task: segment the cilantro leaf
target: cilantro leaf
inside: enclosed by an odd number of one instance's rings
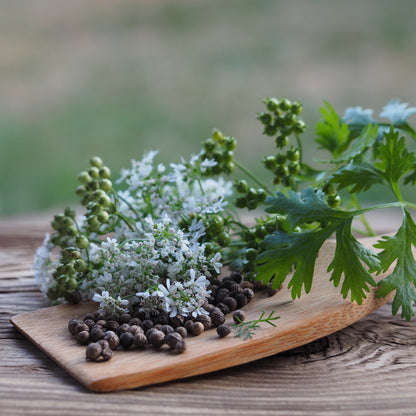
[[[350,132],[347,124],[343,123],[331,105],[327,102],[325,102],[326,108],[322,107],[320,110],[323,120],[316,124],[315,134],[319,137],[315,140],[320,146],[320,148],[330,151],[334,158],[335,159],[340,156],[348,145]]]
[[[300,297],[303,285],[307,294],[310,290],[312,285],[315,263],[320,249],[324,241],[334,232],[326,229],[315,232],[290,233],[280,232],[267,236],[261,246],[265,251],[258,256],[257,261],[257,279],[269,282],[273,277],[272,284],[274,288],[280,287],[286,277],[292,270],[295,265],[295,271],[288,287],[292,289],[292,298]]]
[[[313,188],[309,187],[303,189],[300,194],[293,191],[288,192],[289,197],[280,192],[276,193],[276,197],[267,197],[266,204],[270,205],[264,210],[270,213],[287,214],[286,219],[289,225],[289,232],[299,225],[316,221],[328,222],[332,218],[348,218],[350,213],[343,211],[330,208],[323,199],[324,193],[319,190],[315,191]]]
[[[408,211],[404,208],[404,215],[402,225],[394,236],[385,236],[374,246],[383,250],[379,255],[383,271],[387,270],[396,259],[397,261],[394,270],[390,275],[379,282],[379,289],[377,293],[377,297],[384,297],[394,290],[396,291],[392,307],[393,314],[397,314],[400,307],[402,307],[401,316],[409,321],[415,314],[413,303],[416,302],[416,293],[415,289],[416,279],[416,263],[412,251],[412,246],[416,246],[416,226]]]
[[[267,237],[261,245],[262,252],[257,258],[257,278],[267,282],[273,278],[273,286],[278,287],[290,272],[295,269],[293,276],[288,287],[292,289],[292,298],[299,297],[303,286],[308,293],[312,284],[315,263],[323,242],[335,232],[336,238],[336,250],[332,261],[328,267],[328,271],[333,271],[331,278],[335,286],[339,285],[342,274],[344,278],[341,292],[345,298],[351,291],[351,300],[360,304],[365,296],[365,291],[369,291],[369,285],[377,285],[370,273],[380,269],[380,263],[378,257],[371,251],[362,246],[353,236],[351,232],[352,220],[357,213],[332,209],[325,202],[321,191],[316,192],[311,188],[306,188],[300,193],[290,192],[288,197],[279,192],[275,198],[269,198],[267,211],[276,213],[285,214],[289,228],[288,232],[277,232]],[[301,232],[294,232],[295,228],[307,223],[318,223],[317,229]],[[362,263],[366,263],[370,270],[366,270]]]
[[[328,268],[328,271],[334,270],[330,279],[337,288],[339,284],[343,273],[344,279],[342,286],[341,293],[345,299],[350,291],[351,293],[351,301],[355,300],[358,304],[362,304],[362,299],[366,297],[364,291],[369,291],[368,284],[376,287],[376,282],[370,273],[380,269],[380,262],[376,254],[366,248],[353,237],[351,230],[352,217],[339,225],[336,232],[336,248],[334,257]],[[362,263],[363,262],[368,265],[369,269],[367,272]]]
[[[352,161],[351,162],[334,173],[331,178],[331,182],[338,183],[338,190],[352,186],[350,190],[351,193],[359,193],[363,191],[366,191],[375,184],[380,183],[378,184],[384,183],[384,179],[383,172],[375,167],[372,163]]]
[[[374,144],[379,135],[378,128],[377,124],[369,124],[364,128],[363,128],[359,136],[353,140],[351,147],[346,151],[342,155],[336,162],[348,161],[358,156]]]
[[[384,171],[383,175],[385,179],[390,185],[397,196],[400,196],[400,192],[398,188],[398,182],[402,176],[413,169],[416,163],[416,158],[413,152],[409,152],[406,147],[405,138],[402,136],[399,140],[399,132],[395,131],[392,126],[388,132],[384,134],[385,143],[381,143],[378,147],[378,157],[381,161],[375,165]]]

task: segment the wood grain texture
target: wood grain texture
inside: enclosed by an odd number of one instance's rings
[[[351,326],[309,344],[247,364],[203,375],[134,390],[122,391],[103,395],[91,393],[76,381],[22,335],[10,324],[9,319],[14,315],[35,310],[45,306],[42,296],[39,292],[22,289],[23,280],[15,276],[15,288],[1,276],[0,283],[0,415],[67,415],[71,414],[112,415],[122,412],[134,414],[191,415],[414,415],[416,406],[416,321],[407,322],[391,314],[391,305],[387,304]],[[28,257],[42,240],[47,223],[34,217],[32,228],[28,219],[19,229],[19,221],[15,221],[19,238],[14,237],[13,245],[5,241],[0,222],[0,252],[7,256],[8,252],[26,246],[25,227],[39,230],[38,235],[30,234],[33,242],[26,252]],[[31,273],[31,261],[18,261],[15,267],[21,267],[24,275]],[[0,274],[3,269],[3,260],[0,260]]]

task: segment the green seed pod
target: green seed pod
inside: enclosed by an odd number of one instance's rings
[[[306,128],[306,124],[301,120],[298,120],[294,125],[294,132],[298,134],[301,133],[303,133]]]
[[[248,192],[249,187],[247,181],[246,181],[243,179],[238,181],[235,184],[236,190],[240,193],[244,193]]]
[[[292,162],[296,162],[299,161],[300,157],[300,150],[297,148],[291,147],[286,153],[287,159]]]
[[[81,197],[85,195],[86,190],[85,186],[81,185],[77,187],[75,191],[76,194]]]
[[[258,254],[258,251],[252,248],[249,248],[245,251],[244,256],[245,258],[250,261],[254,261],[256,258]]]
[[[293,102],[290,110],[293,114],[298,115],[302,112],[302,105],[301,103],[296,101],[297,102]]]
[[[285,165],[279,165],[275,167],[274,173],[275,175],[281,178],[283,178],[288,175],[288,167]]]
[[[203,142],[203,146],[206,152],[211,152],[215,149],[216,145],[215,141],[211,138],[206,138]]]
[[[276,111],[279,107],[279,101],[275,98],[269,98],[264,101],[268,110],[274,112],[272,111]]]
[[[97,214],[97,218],[100,223],[107,223],[109,219],[109,215],[106,211],[102,210]]]
[[[224,137],[223,138],[223,133],[220,131],[215,129],[212,134],[212,139],[217,142],[222,142]]]
[[[100,178],[105,179],[106,179],[110,178],[111,174],[111,170],[106,166],[104,166],[99,169],[99,174]]]
[[[70,208],[71,207],[66,207],[64,213],[64,214],[66,217],[70,217],[71,219],[75,219],[76,213],[74,212],[76,211]]]
[[[300,164],[296,162],[293,162],[288,165],[288,170],[291,175],[295,175],[299,173],[300,171]]]
[[[334,208],[338,207],[341,203],[341,199],[339,195],[329,195],[327,199],[327,201],[328,205],[332,208]]]
[[[263,134],[270,136],[272,136],[276,135],[277,131],[277,126],[275,125],[267,125],[264,127]]]
[[[289,139],[287,135],[279,135],[281,136],[277,136],[275,141],[277,149],[278,148],[282,148],[288,145],[289,141]]]
[[[267,196],[267,194],[265,190],[261,188],[257,189],[257,200],[260,202],[264,202],[266,200]]]
[[[226,137],[224,141],[224,144],[227,149],[227,150],[231,151],[235,149],[237,142],[235,138],[233,137]]]
[[[85,260],[81,259],[77,259],[74,263],[74,269],[78,272],[84,272],[86,269],[87,271],[88,266]]]
[[[100,176],[100,172],[98,167],[94,166],[93,166],[88,169],[88,173],[92,179],[98,179]]]
[[[74,277],[70,277],[72,278],[68,279],[66,287],[67,290],[72,292],[73,291],[77,288],[78,284],[76,278]]]
[[[261,112],[263,113],[259,113],[257,119],[260,120],[261,123],[265,125],[269,125],[272,124],[273,120],[273,118],[271,114],[267,112]]]
[[[218,235],[218,243],[222,246],[224,247],[228,245],[231,241],[231,239],[228,233],[224,231]]]
[[[109,196],[105,194],[99,198],[97,202],[103,207],[109,207],[112,203],[112,202]]]
[[[86,171],[82,171],[78,176],[78,181],[82,184],[84,185],[90,182],[91,182],[92,179],[90,175]]]
[[[87,218],[87,221],[90,229],[94,232],[98,231],[100,227],[100,223],[95,215],[92,215]]]
[[[77,247],[81,249],[85,249],[89,246],[89,242],[88,238],[84,235],[78,235],[75,240],[75,243]]]
[[[285,99],[280,100],[279,104],[279,108],[283,111],[289,111],[291,108],[292,107],[292,103],[288,99],[284,98]]]
[[[285,186],[289,187],[293,186],[294,182],[294,178],[291,176],[285,176],[282,180],[282,184]]]
[[[101,190],[102,190],[106,192],[111,192],[113,188],[112,187],[112,182],[108,179],[102,179],[99,184]]]
[[[103,162],[101,158],[97,156],[95,156],[91,158],[89,162],[91,167],[94,167],[101,168],[103,164]]]
[[[272,170],[276,167],[276,160],[274,156],[268,156],[263,159],[263,163],[267,169]]]

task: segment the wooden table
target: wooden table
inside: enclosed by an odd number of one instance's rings
[[[90,393],[17,331],[9,322],[11,316],[47,306],[34,281],[31,267],[33,254],[48,229],[49,215],[43,216],[4,219],[0,220],[0,415],[125,415],[129,414],[152,415],[333,415],[416,415],[416,319],[409,323],[398,317],[391,317],[391,304],[386,305],[359,322],[341,331],[302,347],[245,365],[201,376],[134,390],[102,394]]]

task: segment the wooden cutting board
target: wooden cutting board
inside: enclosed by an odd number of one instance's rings
[[[346,327],[362,318],[392,299],[393,294],[381,299],[376,299],[374,288],[360,306],[341,297],[339,288],[333,286],[326,271],[333,255],[335,244],[331,241],[325,243],[321,250],[315,270],[314,280],[311,292],[291,302],[290,291],[283,287],[276,295],[269,297],[264,293],[258,293],[253,300],[244,309],[248,315],[246,321],[258,319],[262,311],[267,315],[274,310],[274,316],[280,316],[275,327],[262,323],[253,338],[245,340],[234,337],[233,333],[221,340],[213,328],[196,337],[191,336],[186,339],[187,350],[182,354],[177,355],[164,348],[158,351],[149,348],[144,350],[115,351],[113,358],[106,362],[91,362],[85,360],[85,346],[79,346],[67,329],[68,321],[74,317],[81,317],[87,312],[95,310],[97,304],[87,303],[75,306],[67,304],[46,308],[16,316],[10,319],[14,326],[76,379],[92,391],[103,392],[134,388],[202,374],[252,361],[303,345]],[[376,239],[368,239],[362,242],[369,247],[374,243]],[[231,315],[227,315],[227,322],[232,323]]]

